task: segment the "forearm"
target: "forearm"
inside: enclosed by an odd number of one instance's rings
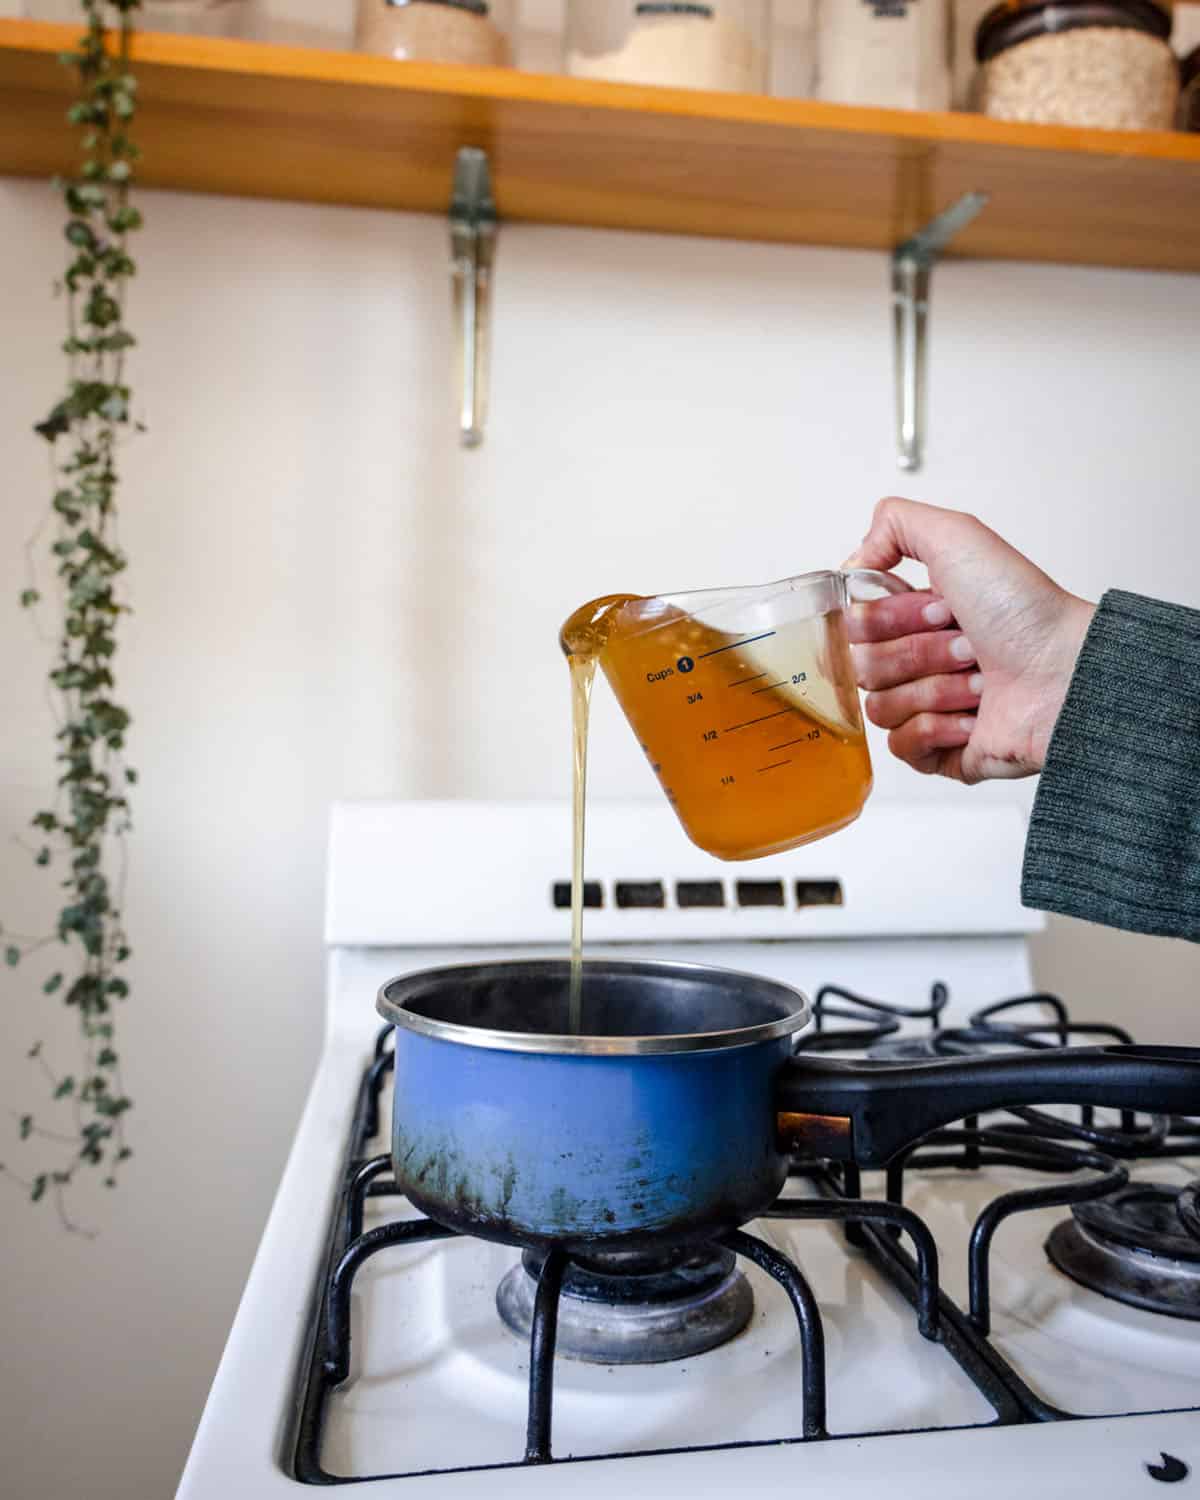
[[[1021,897],[1027,905],[1136,931],[1200,939],[1200,612],[1113,590],[1106,594],[1091,624],[1052,737],[1036,798],[1026,850]]]

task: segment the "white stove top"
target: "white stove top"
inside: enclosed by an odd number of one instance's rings
[[[992,1248],[992,1343],[1043,1401],[1099,1420],[995,1428],[992,1407],[943,1346],[921,1338],[910,1306],[834,1225],[763,1220],[746,1227],[799,1264],[818,1298],[825,1331],[830,1441],[800,1444],[800,1349],[794,1315],[781,1289],[743,1261],[756,1298],[752,1323],[729,1344],[680,1362],[616,1368],[558,1359],[554,1371],[554,1457],[607,1461],[523,1467],[529,1350],[496,1317],[494,1289],[519,1252],[468,1239],[386,1250],[365,1263],[355,1282],[351,1379],[329,1396],[319,1459],[331,1476],[421,1476],[374,1479],[369,1490],[385,1495],[559,1494],[704,1495],[830,1484],[847,1500],[888,1491],[943,1500],[1031,1493],[1118,1500],[1160,1492],[1149,1468],[1165,1451],[1200,1469],[1200,1420],[1186,1408],[1200,1406],[1200,1325],[1122,1306],[1077,1285],[1047,1263],[1043,1240],[1069,1210],[1055,1207],[1007,1219]],[[529,875],[524,913],[511,923],[527,952],[559,934],[567,918],[547,900],[566,860],[536,832],[557,827],[541,810],[486,810],[494,837],[468,849],[455,820],[396,809],[342,809],[335,824],[330,913],[330,1011],[326,1046],[282,1185],[179,1491],[184,1500],[304,1493],[289,1471],[299,1366],[362,1072],[379,1026],[372,1002],[379,983],[401,971],[518,949],[466,948],[462,938],[488,885],[512,906]],[[926,1003],[932,980],[946,981],[954,997],[949,1024],[986,1002],[1031,990],[1024,934],[1035,922],[997,881],[1020,847],[1020,821],[991,812],[943,823],[929,813],[877,813],[873,840],[836,840],[753,866],[726,867],[673,840],[673,826],[639,809],[636,861],[625,830],[598,819],[589,871],[610,902],[591,927],[610,942],[630,916],[638,952],[647,952],[646,926],[661,919],[655,956],[684,956],[786,978],[811,994],[828,981],[906,1006]],[[928,1224],[940,1248],[942,1289],[965,1306],[967,1237],[976,1214],[1001,1191],[1046,1182],[1029,1171],[909,1173],[905,1200]],[[679,941],[680,929],[701,913],[671,909],[674,880],[716,878],[784,881],[785,908],[706,911],[707,945]],[[615,881],[663,878],[666,907],[623,911],[610,905]],[[795,881],[841,880],[845,906],[796,909]],[[1200,1173],[1200,1163],[1162,1162],[1134,1174],[1181,1184]],[[431,826],[444,830],[424,882],[406,877]],[[368,1199],[366,1227],[407,1213],[396,1198]],[[471,867],[470,895],[452,919],[453,874]],[[954,887],[937,916],[935,869],[954,865]],[[878,849],[911,850],[921,837],[920,870],[903,877],[910,855],[881,860]],[[387,1151],[387,1096],[368,1156]],[[865,1174],[864,1195],[882,1196],[881,1174]],[[798,931],[818,930],[796,942],[763,940]],[[419,934],[436,928],[437,946],[419,945]],[[757,928],[748,942],[736,928],[746,919]]]
[[[495,1316],[495,1288],[519,1253],[483,1242],[447,1241],[434,1246],[390,1251],[368,1262],[355,1285],[362,1317],[350,1380],[332,1400],[321,1458],[328,1472],[339,1475],[383,1474],[507,1463],[520,1456],[527,1404],[528,1350]],[[689,1447],[702,1443],[752,1443],[789,1439],[799,1432],[801,1367],[795,1317],[781,1289],[757,1268],[742,1263],[754,1290],[755,1312],[751,1325],[728,1345],[680,1362],[615,1368],[559,1359],[555,1374],[554,1447],[555,1457],[584,1457]],[[1037,1393],[1053,1405],[1088,1416],[1200,1406],[1200,1328],[1122,1306],[1076,1285],[1046,1264],[1042,1246],[1049,1230],[1070,1211],[1053,1208],[1014,1218],[993,1254],[994,1344]],[[825,1328],[830,1432],[837,1436],[988,1424],[995,1412],[945,1349],[920,1337],[910,1305],[845,1240],[837,1226],[762,1220],[746,1227],[802,1267],[820,1303]],[[928,1222],[943,1253],[943,1288],[966,1305],[966,1239],[973,1218],[999,1191],[1033,1184],[1033,1174],[1000,1169],[981,1180],[975,1173],[918,1177],[908,1203]],[[1190,1175],[1176,1163],[1155,1167],[1153,1179],[1184,1184]],[[398,1216],[395,1207],[377,1200],[365,1226]],[[455,1412],[454,1440],[446,1445],[446,1410]]]

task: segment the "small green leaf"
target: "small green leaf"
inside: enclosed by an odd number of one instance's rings
[[[14,945],[8,945],[5,950],[5,962],[10,967],[16,967],[20,961],[21,955],[20,950]]]
[[[49,848],[43,847],[38,852],[35,858],[35,864],[39,866],[45,866],[50,863],[51,855]]]
[[[32,1184],[30,1192],[31,1201],[36,1202],[40,1200],[44,1194],[47,1184],[47,1175],[43,1173],[35,1177]]]
[[[57,1099],[67,1097],[73,1093],[75,1086],[75,1081],[72,1076],[68,1075],[62,1079],[54,1090],[53,1097]]]
[[[34,431],[48,441],[52,442],[58,437],[70,431],[70,420],[64,403],[59,403],[52,410],[48,417],[34,426]]]
[[[25,588],[20,595],[20,605],[24,608],[29,608],[35,605],[39,602],[41,597],[39,591],[33,588]]]
[[[19,1135],[22,1140],[28,1139],[32,1131],[33,1125],[33,1119],[31,1115],[25,1114],[20,1117],[19,1126]]]
[[[49,995],[56,993],[62,986],[64,975],[60,972],[56,972],[45,981],[42,987],[44,994]]]
[[[28,1059],[35,1059],[40,1056],[42,1048],[41,1041],[33,1043],[27,1054]]]

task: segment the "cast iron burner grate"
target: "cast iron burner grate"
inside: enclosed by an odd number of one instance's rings
[[[1033,1109],[1014,1109],[1001,1127],[980,1128],[977,1119],[932,1133],[886,1168],[884,1198],[863,1199],[858,1167],[798,1158],[790,1174],[813,1185],[817,1198],[780,1198],[763,1217],[843,1223],[846,1237],[909,1302],[923,1337],[941,1345],[992,1407],[997,1426],[1089,1419],[1052,1405],[1033,1392],[990,1341],[990,1249],[997,1227],[1012,1214],[1070,1204],[1076,1225],[1097,1209],[1102,1223],[1112,1197],[1137,1192],[1119,1158],[1191,1156],[1200,1152],[1200,1120],[1158,1117],[1147,1124],[1123,1113],[1117,1126],[1098,1126],[1090,1106],[1068,1119]],[[288,1445],[292,1475],[301,1483],[326,1485],[416,1475],[332,1475],[321,1464],[321,1443],[329,1397],[350,1374],[350,1300],[355,1277],[365,1262],[386,1248],[455,1237],[457,1233],[427,1219],[392,1221],[364,1231],[365,1198],[401,1195],[387,1154],[365,1159],[365,1144],[379,1132],[381,1086],[393,1063],[385,1027],[362,1079],[338,1205],[331,1222],[326,1259],[299,1373],[296,1413]],[[933,985],[929,1006],[903,1008],[827,986],[816,996],[814,1031],[798,1041],[796,1050],[885,1049],[904,1018],[930,1020],[925,1056],[998,1046],[1055,1047],[1082,1037],[1130,1040],[1118,1027],[1072,1023],[1058,998],[1039,994],[1000,1002],[974,1014],[965,1028],[941,1028],[940,1017],[948,999],[945,985]],[[939,1289],[937,1246],[925,1222],[903,1204],[905,1173],[911,1169],[978,1170],[1007,1165],[1072,1180],[1002,1193],[981,1211],[970,1234],[968,1308],[957,1305]],[[524,1456],[500,1467],[589,1460],[552,1459],[553,1372],[564,1286],[574,1295],[594,1284],[595,1268],[577,1264],[560,1248],[525,1259],[523,1274],[531,1278],[529,1397]],[[784,1288],[798,1321],[802,1370],[796,1436],[784,1443],[828,1439],[824,1333],[818,1302],[800,1269],[786,1256],[742,1229],[706,1247],[697,1260],[729,1277],[737,1257],[748,1259]],[[1200,1267],[1200,1186],[1199,1182],[1179,1195],[1173,1209],[1193,1263]],[[1054,1020],[1014,1021],[1009,1013],[1034,1005],[1051,1009]],[[1164,1207],[1129,1198],[1155,1221]],[[699,1444],[697,1448],[759,1447],[758,1443]],[[829,1016],[852,1024],[830,1029]]]

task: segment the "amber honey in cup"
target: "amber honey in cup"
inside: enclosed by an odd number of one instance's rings
[[[758,587],[646,598],[620,594],[593,601],[573,614],[561,631],[561,645],[573,662],[596,659],[689,837],[700,847],[725,860],[743,860],[779,852],[830,834],[857,819],[872,787],[872,773],[846,631],[847,574],[822,571]],[[907,586],[890,575],[868,575],[869,582],[893,591]]]

